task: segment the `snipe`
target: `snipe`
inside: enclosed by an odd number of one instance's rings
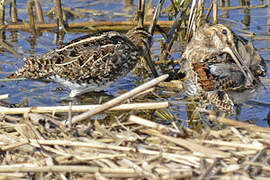
[[[46,80],[58,82],[71,89],[70,98],[90,91],[100,91],[118,80],[124,76],[134,68],[140,57],[145,55],[147,51],[149,51],[152,45],[152,35],[143,28],[141,27],[136,27],[131,30],[125,35],[113,31],[84,36],[74,40],[60,47],[53,50],[46,54],[36,57],[28,57],[24,58],[24,66],[8,77],[11,78],[15,78],[21,76],[32,79]]]
[[[227,27],[221,24],[211,26],[206,25],[198,29],[194,34],[182,56],[182,69],[185,73],[184,88],[185,94],[188,96],[199,97],[203,106],[212,105],[220,110],[229,113],[233,113],[233,105],[236,103],[240,103],[254,96],[261,83],[259,78],[266,75],[266,67],[265,63],[252,44],[252,43],[237,35]]]
[[[139,21],[138,26],[132,29],[126,34],[122,34],[114,31],[98,33],[81,37],[66,44],[61,47],[57,48],[46,54],[36,57],[30,57],[24,58],[25,65],[8,77],[11,78],[15,78],[21,76],[32,79],[55,81],[71,89],[70,98],[91,91],[100,91],[117,81],[129,72],[133,70],[138,61],[141,56],[149,57],[149,52],[152,45],[152,34],[143,28],[143,23],[144,1],[139,1],[138,6],[138,11]],[[153,20],[152,29],[154,29],[160,9],[157,8]],[[153,73],[153,66],[150,61],[152,59],[146,58]],[[162,3],[157,6],[161,7]]]

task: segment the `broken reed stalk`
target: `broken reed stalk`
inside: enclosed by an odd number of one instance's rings
[[[34,18],[33,9],[33,0],[28,0],[27,3],[27,11],[29,24],[31,33],[34,35],[36,34],[36,30]]]
[[[213,23],[216,24],[218,23],[218,4],[217,0],[213,0]]]
[[[42,8],[39,0],[34,0],[35,4],[35,6],[37,18],[38,23],[44,23],[44,20]]]
[[[57,24],[59,24],[63,31],[64,29],[65,31],[65,26],[63,25],[65,25],[63,17],[63,12],[61,4],[61,0],[54,0],[54,7],[56,15]]]
[[[118,97],[111,100],[105,103],[101,106],[88,111],[80,115],[76,116],[73,118],[72,119],[72,123],[76,123],[96,114],[102,112],[111,108],[134,96],[156,85],[160,82],[163,81],[169,77],[167,76],[169,75],[165,74],[148,82],[143,84],[138,87],[135,88],[128,92],[123,94]]]
[[[11,5],[10,12],[11,20],[14,24],[15,23],[18,21],[17,13],[16,0],[11,0],[10,5]]]
[[[7,114],[15,114],[34,113],[58,113],[69,112],[69,106],[49,106],[45,107],[30,107],[14,108],[10,108],[0,107],[0,113]],[[140,110],[159,109],[163,109],[168,107],[170,103],[166,102],[158,102],[154,103],[141,103],[123,104],[114,107],[108,110],[113,111],[117,111],[136,110]],[[73,105],[72,108],[72,112],[85,112],[89,110],[89,109],[93,109],[101,107],[103,105]],[[0,99],[7,99],[9,95],[2,95],[1,94]]]

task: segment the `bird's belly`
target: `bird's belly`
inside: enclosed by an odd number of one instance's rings
[[[200,90],[199,89],[195,82],[191,80],[188,79],[183,82],[184,92],[185,96],[191,97],[196,96],[197,96]]]
[[[108,87],[112,85],[115,81],[109,81],[108,79],[104,78],[101,80],[94,81],[93,79],[85,80],[80,82],[78,81],[72,81],[59,77],[61,76],[56,75],[55,76],[48,78],[48,80],[56,82],[70,89],[71,91],[69,95],[69,97],[73,97],[89,92],[98,92],[103,90]]]

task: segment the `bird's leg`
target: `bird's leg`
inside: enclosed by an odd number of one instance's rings
[[[69,124],[68,125],[70,129],[72,126],[72,101],[69,101],[69,105],[68,118],[68,122]]]
[[[70,129],[72,126],[72,106],[74,99],[74,97],[68,97],[68,100],[67,98],[69,108],[68,113],[68,117],[65,123]]]
[[[242,108],[242,104],[237,104],[236,107],[236,120],[239,120],[240,119],[240,115]]]
[[[147,63],[147,64],[152,72],[154,77],[156,77],[154,78],[158,77],[158,74],[156,70],[153,62],[149,51],[148,51],[145,56],[146,57],[144,57]]]

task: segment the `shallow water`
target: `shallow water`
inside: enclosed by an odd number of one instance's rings
[[[266,60],[269,68],[270,50],[270,34],[268,29],[270,25],[267,26],[267,17],[270,11],[267,7],[262,8],[253,8],[249,10],[237,9],[226,11],[220,11],[220,22],[229,25],[236,32],[245,35],[249,32],[255,33],[254,44],[257,49]],[[0,82],[1,90],[0,94],[8,93],[10,97],[7,101],[10,103],[18,103],[27,98],[29,106],[52,105],[61,105],[63,99],[68,96],[69,90],[56,83],[30,80],[24,80],[22,81]],[[55,34],[48,32],[43,32],[42,35],[37,37],[34,43],[30,33],[19,31],[17,32],[18,38],[18,42],[11,42],[12,38],[11,32],[6,31],[6,42],[10,43],[13,49],[19,53],[19,58],[8,51],[2,50],[0,55],[1,79],[6,78],[7,75],[23,65],[23,57],[31,55],[39,55],[57,47],[55,43]],[[85,13],[83,17],[79,18],[74,17],[68,22],[89,21],[113,20],[112,21],[124,20],[131,17],[135,12],[136,6],[125,8],[120,0],[116,1],[90,1],[78,0],[66,1],[62,0],[63,7],[70,7],[74,8],[98,10],[88,14]],[[265,85],[257,99],[250,102],[245,103],[242,107],[239,118],[241,121],[250,120],[255,121],[257,125],[268,126],[267,122],[267,118],[270,108],[270,103],[269,82],[270,76],[268,72],[265,82]],[[106,89],[108,95],[117,96],[120,90],[129,90],[135,87],[138,83],[142,81],[142,78],[130,73],[127,77],[116,83],[112,86]],[[187,114],[185,110],[185,102],[180,95],[176,94],[168,99],[173,105],[171,108],[176,118],[183,119],[187,119]],[[26,10],[26,0],[17,2],[18,14],[19,18],[24,19],[27,17]],[[43,11],[48,12],[53,5],[53,0],[46,1],[41,0]],[[77,34],[67,33],[64,38],[64,43],[83,35]],[[251,0],[251,6],[263,4],[267,4],[267,2]],[[230,6],[239,6],[239,1],[232,1]],[[159,49],[159,44],[156,40],[152,49]],[[53,20],[45,15],[45,22],[53,22]],[[161,35],[156,35],[155,40],[160,39]],[[167,20],[167,16],[162,16],[160,19]],[[152,50],[156,56],[159,50]],[[175,53],[175,58],[179,59],[180,55]],[[8,12],[6,12],[6,17],[9,18]],[[164,4],[167,6],[169,1]]]

